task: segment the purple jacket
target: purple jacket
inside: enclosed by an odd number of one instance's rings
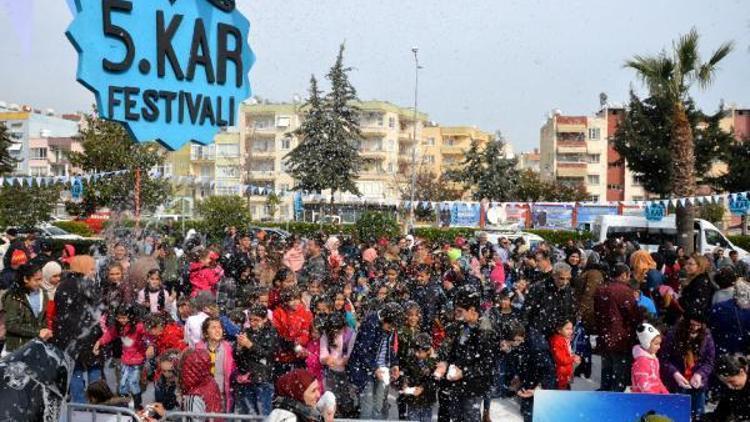
[[[661,378],[665,385],[672,393],[678,391],[678,386],[674,378],[674,373],[679,372],[685,376],[684,355],[685,351],[677,349],[675,342],[675,329],[671,329],[666,336],[658,355],[660,360],[661,368]],[[709,330],[706,327],[706,334],[700,349],[700,356],[693,369],[693,374],[700,373],[703,380],[703,389],[705,389],[709,379],[709,376],[713,373],[715,356],[715,346]]]

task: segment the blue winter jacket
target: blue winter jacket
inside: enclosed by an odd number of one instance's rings
[[[380,320],[377,312],[371,312],[362,324],[356,338],[354,346],[348,362],[347,369],[350,381],[361,391],[370,379],[374,378],[374,373],[377,368],[377,361],[379,348],[384,336],[390,336],[390,342],[387,351],[386,360],[390,362],[390,367],[399,366],[397,350],[398,344],[396,332],[388,333],[382,329]]]
[[[744,309],[738,306],[736,300],[733,299],[717,303],[713,306],[709,315],[709,326],[711,333],[716,345],[717,355],[725,354],[746,353],[750,346],[750,309]]]

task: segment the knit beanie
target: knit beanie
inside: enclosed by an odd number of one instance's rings
[[[650,348],[652,340],[656,337],[660,335],[660,333],[655,327],[647,323],[643,323],[636,328],[639,343],[643,349],[647,350]]]
[[[77,255],[71,258],[69,267],[71,272],[80,274],[87,275],[94,271],[96,265],[94,258],[88,255]]]
[[[17,249],[15,250],[14,250],[11,256],[10,265],[12,267],[20,266],[25,264],[28,262],[28,258],[26,254],[23,250]]]
[[[298,369],[287,373],[281,377],[276,382],[276,395],[278,396],[291,398],[300,402],[304,402],[304,393],[311,384],[316,381],[315,377],[306,370],[302,369]]]

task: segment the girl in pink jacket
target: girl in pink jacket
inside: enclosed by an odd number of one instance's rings
[[[210,250],[206,250],[201,253],[199,261],[190,263],[189,270],[189,278],[192,288],[191,293],[191,297],[196,297],[201,291],[209,291],[215,296],[217,292],[217,287],[220,280],[223,275],[223,270],[216,262],[218,255],[214,252]]]
[[[660,378],[660,368],[659,361],[656,355],[661,345],[662,339],[658,330],[650,324],[644,323],[637,327],[637,336],[640,344],[633,347],[633,353],[634,361],[632,366],[631,377],[632,384],[631,391],[635,393],[670,394]]]
[[[141,399],[140,378],[142,367],[145,361],[146,349],[146,331],[143,324],[135,322],[132,308],[127,305],[122,305],[116,309],[116,321],[114,325],[107,327],[102,336],[95,344],[93,351],[96,356],[100,353],[100,348],[119,338],[122,342],[121,375],[118,391],[121,396],[131,395],[136,409],[141,407]]]

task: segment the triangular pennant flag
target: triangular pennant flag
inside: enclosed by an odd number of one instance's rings
[[[44,178],[42,177],[37,177],[36,180],[37,186],[41,186],[40,187],[44,184],[43,183]]]
[[[5,178],[4,177],[0,177],[0,186],[3,186]]]
[[[26,180],[27,185],[30,187],[34,186],[33,185],[33,179],[34,181],[33,177],[27,177]]]

